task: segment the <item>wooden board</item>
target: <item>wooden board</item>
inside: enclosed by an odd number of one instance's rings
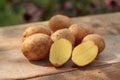
[[[120,65],[119,67],[120,63],[115,63],[113,64],[108,64],[102,65],[91,67],[87,66],[89,67],[82,68],[78,68],[80,69],[70,71],[57,74],[48,75],[34,78],[30,79],[26,79],[29,80],[120,80]]]
[[[21,25],[17,27],[10,27],[0,28],[0,43],[1,41],[0,48],[0,80],[9,79],[9,80],[16,79],[31,79],[45,80],[67,80],[65,79],[72,80],[77,80],[81,78],[82,78],[82,80],[102,80],[100,79],[107,80],[112,80],[116,80],[120,78],[118,73],[120,73],[120,67],[119,69],[120,63],[120,48],[119,50],[120,42],[119,44],[120,38],[120,34],[119,36],[120,30],[120,23],[118,23],[118,17],[120,20],[120,13],[114,13],[116,14],[112,14],[106,15],[94,16],[79,18],[73,18],[72,20],[76,23],[84,24],[90,26],[92,26],[96,31],[96,33],[98,33],[104,36],[105,41],[106,45],[106,49],[100,54],[94,62],[87,66],[83,68],[76,67],[71,61],[70,61],[60,68],[54,68],[49,62],[47,57],[46,59],[39,61],[33,61],[31,62],[26,59],[23,55],[20,48],[21,44],[21,37],[22,33],[25,29],[25,28],[30,26],[31,25],[36,25],[43,24],[47,25],[48,22],[44,22],[31,24]],[[99,74],[99,70],[102,72],[100,76],[98,73],[97,77],[95,76],[98,72]],[[113,72],[106,77],[105,73],[108,74],[109,72]],[[109,20],[112,16],[113,21],[109,22]],[[102,16],[105,17],[107,17],[104,19],[106,20],[102,19]],[[115,79],[115,74],[117,74],[116,76],[117,78]],[[110,77],[114,74],[113,78]],[[113,17],[117,15],[119,15],[117,17]],[[71,77],[69,77],[67,76],[71,75]],[[113,24],[116,24],[114,27]],[[64,75],[63,77],[60,75]],[[93,21],[90,20],[93,19]],[[92,78],[91,76],[92,74]]]
[[[33,77],[46,75],[51,74],[59,73],[67,71],[75,70],[77,68],[75,67],[74,66],[70,60],[67,64],[60,68],[55,68],[51,66],[47,58],[43,60],[39,61],[35,61],[29,62],[23,55],[20,49],[16,49],[18,50],[14,50],[2,51],[0,53],[0,79],[20,79],[29,78]],[[90,65],[88,66],[95,66],[107,64],[113,63],[120,62],[120,58],[119,54],[120,50],[119,47],[120,43],[115,43],[120,41],[120,35],[116,36],[105,36],[106,48],[98,57],[95,62],[94,62]]]

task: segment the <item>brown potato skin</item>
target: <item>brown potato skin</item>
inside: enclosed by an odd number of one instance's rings
[[[95,43],[98,47],[99,53],[103,51],[105,47],[105,43],[103,38],[101,38],[103,37],[97,34],[90,34],[85,37],[84,38],[82,42],[86,41],[91,40],[94,42],[95,42]]]
[[[71,19],[69,17],[62,15],[56,15],[52,17],[49,21],[49,25],[50,29],[54,32],[60,29],[64,28],[68,28],[72,23]]]
[[[46,26],[42,24],[38,25],[33,25],[27,28],[24,32],[22,36],[22,41],[26,40],[24,39],[34,34],[38,33],[42,33],[46,34],[50,36],[51,34],[51,30]]]
[[[92,34],[92,31],[88,31],[88,29],[87,29],[82,26],[78,24],[74,24],[70,26],[69,29],[71,31],[75,38],[75,45],[76,45],[80,44],[82,40],[86,35],[91,34]]]
[[[69,29],[65,28],[63,29],[58,30],[51,35],[51,39],[54,41],[61,39],[59,38],[64,38],[68,40],[72,43],[73,46],[75,42],[75,39],[73,35],[70,31]]]
[[[49,36],[45,34],[41,34],[40,33],[32,35],[25,39],[22,45],[22,51],[25,57],[29,60],[39,60],[45,58],[47,56],[48,56],[49,51],[51,46],[53,42]]]
[[[88,34],[94,34],[95,28],[92,27],[92,26],[85,24],[78,24],[85,28]]]

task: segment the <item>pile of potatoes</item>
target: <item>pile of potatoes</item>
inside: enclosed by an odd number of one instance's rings
[[[105,43],[103,38],[100,35],[96,34],[90,29],[80,25],[81,24],[75,24],[69,17],[62,15],[55,15],[49,20],[48,27],[47,26],[42,24],[38,25],[32,25],[26,29],[23,33],[22,38],[22,51],[25,57],[29,60],[40,60],[45,58],[49,56],[49,60],[52,65],[56,67],[59,67],[63,65],[71,58],[71,59],[73,62],[75,64],[79,66],[85,66],[92,62],[97,56],[97,55],[103,51],[105,47]]]

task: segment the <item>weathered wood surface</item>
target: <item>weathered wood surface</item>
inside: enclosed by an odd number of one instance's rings
[[[119,50],[120,42],[119,44],[120,38],[120,13],[116,13],[112,14],[107,14],[94,16],[90,16],[73,18],[74,23],[77,23],[88,26],[92,26],[96,33],[103,35],[106,43],[106,48],[98,57],[93,63],[83,68],[79,68],[73,65],[71,61],[70,61],[62,67],[60,68],[55,68],[51,66],[47,58],[41,61],[37,61],[29,62],[23,55],[20,48],[21,44],[21,35],[24,30],[31,25],[36,25],[43,24],[47,25],[49,23],[47,22],[42,22],[27,24],[15,26],[0,28],[0,43],[1,41],[0,48],[0,80],[7,79],[22,79],[49,80],[119,80],[120,78],[120,48]]]

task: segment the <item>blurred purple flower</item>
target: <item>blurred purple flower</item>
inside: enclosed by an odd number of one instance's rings
[[[97,10],[100,5],[99,1],[97,0],[92,0],[92,2],[89,6],[88,4],[88,11],[89,11],[93,13],[97,11]]]
[[[71,9],[72,8],[72,4],[71,1],[67,0],[64,4],[65,9]]]
[[[25,9],[27,13],[32,14],[36,9],[35,5],[32,3],[26,3],[25,5]]]
[[[108,10],[113,10],[120,7],[120,0],[105,0],[105,5]]]
[[[32,15],[34,15],[32,17],[32,21],[38,21],[40,16],[41,14],[42,16],[43,11],[40,9],[36,10]]]
[[[42,15],[43,12],[42,9],[38,9],[34,4],[30,3],[26,3],[25,6],[25,12],[23,16],[24,21],[27,22],[32,22],[40,20],[39,19],[40,15]]]

